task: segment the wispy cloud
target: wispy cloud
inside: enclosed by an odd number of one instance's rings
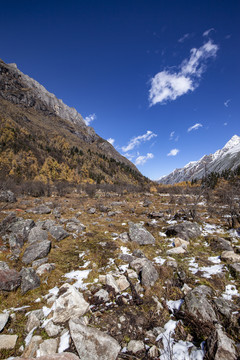
[[[197,130],[203,126],[201,123],[196,123],[196,124],[190,127],[189,127],[187,131],[189,132],[193,130]]]
[[[164,104],[168,101],[174,100],[190,91],[194,91],[198,87],[201,77],[203,73],[206,69],[206,64],[208,59],[215,57],[219,47],[210,40],[199,48],[192,48],[190,51],[190,57],[184,60],[179,67],[178,71],[169,70],[167,69],[156,74],[151,80],[151,87],[149,92],[149,96],[150,106],[154,105],[158,103]]]
[[[172,140],[174,136],[175,132],[176,131],[172,131],[170,134],[170,135],[169,139]]]
[[[151,153],[147,153],[147,155],[145,156],[138,156],[135,161],[135,165],[141,165],[145,164],[147,160],[154,158],[154,155]]]
[[[227,126],[229,124],[226,122],[222,125]]]
[[[145,142],[151,140],[152,138],[158,136],[152,132],[148,130],[146,133],[147,134],[140,135],[136,137],[133,137],[129,142],[127,146],[123,146],[122,149],[125,152],[127,152],[134,149],[135,147],[140,145],[141,142]]]
[[[213,28],[211,28],[207,30],[203,33],[203,36],[208,37],[210,33],[210,32],[214,31],[215,33],[215,29]]]
[[[182,43],[186,40],[192,37],[193,35],[194,34],[187,33],[185,34],[180,38],[178,40],[179,43]]]
[[[173,149],[166,155],[169,156],[176,156],[178,154],[180,150],[178,149]]]
[[[224,104],[225,107],[228,107],[231,100],[232,99],[229,99],[225,101]]]
[[[115,140],[116,139],[110,138],[106,140],[112,145],[114,144]]]
[[[88,115],[84,120],[86,125],[89,126],[89,125],[92,121],[96,120],[97,117],[95,113]]]

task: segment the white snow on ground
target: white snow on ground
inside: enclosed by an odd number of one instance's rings
[[[166,221],[168,224],[172,225],[173,224],[177,224],[177,221],[175,220],[170,220]]]
[[[65,277],[71,280],[77,280],[74,284],[73,283],[74,287],[79,288],[83,290],[85,290],[87,289],[86,284],[84,284],[83,280],[86,279],[91,271],[91,269],[89,270],[74,270],[64,275],[64,277]]]
[[[125,264],[123,265],[119,265],[119,269],[123,272],[127,271],[128,267],[129,269],[129,264]]]
[[[160,256],[156,257],[152,260],[157,264],[162,265],[163,265],[166,260],[167,259],[165,259]]]
[[[57,295],[59,291],[59,289],[56,285],[55,287],[49,290],[49,293],[55,295]]]
[[[193,273],[191,274],[195,274],[199,271],[203,272],[202,276],[208,278],[209,278],[213,275],[218,274],[222,272],[224,268],[224,265],[218,264],[218,265],[199,267],[199,265],[195,262],[195,258],[194,257],[190,259],[189,264],[189,270]],[[214,256],[215,262],[216,260]]]
[[[33,334],[33,333],[37,328],[37,326],[35,327],[29,332],[24,341],[25,341],[25,346],[29,346],[28,345],[30,342],[32,338]]]
[[[184,301],[183,299],[180,299],[175,301],[171,300],[170,300],[166,302],[169,309],[173,314],[175,309],[176,310],[178,311],[179,310],[181,306]]]
[[[69,348],[70,339],[70,335],[68,330],[67,332],[66,332],[60,337],[60,341],[58,349],[58,353],[62,353],[63,352],[67,349]]]
[[[166,237],[167,235],[163,232],[159,232],[159,236]]]
[[[222,297],[227,300],[232,300],[232,296],[240,296],[240,295],[235,285],[230,284],[225,287],[225,293],[222,294]]]
[[[161,334],[157,337],[156,341],[162,340],[163,348],[164,349],[160,349],[160,360],[203,360],[204,356],[204,351],[201,349],[196,349],[193,343],[181,340],[177,342],[174,341],[173,336],[176,327],[178,322],[173,320],[169,320],[164,326],[165,332]],[[189,349],[193,348],[190,354],[189,353]]]
[[[44,305],[42,309],[44,317],[45,318],[49,315],[52,310],[52,308],[49,308],[45,306]]]
[[[81,265],[81,268],[85,268],[89,266],[91,262],[92,261],[86,261],[82,267]]]
[[[121,246],[120,249],[123,254],[130,254],[130,250],[126,247],[125,246]]]
[[[221,263],[221,261],[220,256],[211,256],[213,257],[208,257],[208,260],[212,262],[213,263],[217,264]]]

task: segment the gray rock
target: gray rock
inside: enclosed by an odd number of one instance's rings
[[[116,281],[116,283],[118,287],[120,290],[121,291],[125,291],[130,285],[125,276],[123,275],[121,275]]]
[[[210,300],[209,301],[209,297],[213,295],[213,293],[212,289],[204,285],[201,285],[188,292],[184,298],[184,301],[180,309],[189,313],[194,317],[204,322],[209,322],[213,323],[218,320],[217,319],[215,312]]]
[[[38,222],[37,225],[39,224],[42,228],[44,230],[50,231],[49,230],[51,227],[56,225],[56,221],[49,219],[47,219],[41,222]]]
[[[130,267],[133,269],[139,274],[145,264],[146,265],[149,261],[149,260],[145,258],[135,258],[134,260],[130,262]]]
[[[1,270],[0,273],[0,290],[8,291],[12,291],[16,289],[20,286],[21,282],[21,277],[19,273],[15,270],[13,269],[9,269],[11,270]]]
[[[62,353],[58,353],[45,355],[43,356],[37,357],[38,360],[80,360],[78,356],[73,353],[68,352],[64,352]],[[24,359],[25,360],[34,360],[37,358],[29,357],[24,356]],[[13,359],[16,360],[22,360],[23,358],[17,357]]]
[[[37,354],[38,356],[39,357],[49,355],[56,354],[58,345],[58,340],[56,339],[46,339],[48,340],[44,340],[39,346],[39,349]]]
[[[60,226],[53,226],[49,228],[49,231],[52,236],[58,241],[60,241],[67,237],[68,235],[69,237],[69,233],[66,231]]]
[[[158,279],[159,277],[159,275],[156,269],[150,261],[144,265],[142,269],[140,278],[141,280],[141,284],[146,287],[150,287],[153,286]]]
[[[131,340],[128,344],[128,351],[129,351],[135,354],[140,351],[145,350],[144,342],[140,340]]]
[[[86,211],[90,214],[95,214],[96,210],[96,208],[92,207],[93,208],[90,208]]]
[[[234,264],[229,264],[229,266],[230,270],[235,277],[238,277],[240,274],[240,263],[232,263]]]
[[[98,298],[100,298],[98,299],[105,301],[103,302],[107,302],[109,299],[109,295],[107,291],[103,289],[101,289],[96,293],[93,295]]]
[[[74,222],[68,222],[66,225],[67,232],[68,231],[72,232],[74,231],[78,233],[80,233],[86,229],[86,226],[82,224],[79,222],[78,224]]]
[[[15,346],[17,341],[18,336],[16,335],[0,335],[0,350],[7,349],[14,349]]]
[[[48,239],[48,234],[46,230],[44,230],[40,227],[36,226],[30,230],[30,232],[28,236],[28,242],[30,243],[34,243],[32,242],[39,241],[37,242],[43,241]]]
[[[31,290],[32,290],[40,286],[40,279],[33,268],[24,268],[20,271],[21,277],[21,293],[24,294],[28,291]]]
[[[51,213],[51,211],[50,207],[47,206],[43,204],[41,205],[40,205],[28,211],[33,213],[36,214],[47,214]]]
[[[37,268],[42,265],[48,262],[48,257],[44,257],[46,258],[43,258],[33,261],[31,266],[36,269]]]
[[[187,241],[191,240],[189,239],[194,239],[200,236],[201,235],[201,231],[200,227],[197,223],[188,221],[184,221],[183,223],[177,224],[172,225],[167,228],[166,233],[167,236],[177,236]]]
[[[140,245],[156,244],[155,243],[155,239],[150,232],[148,232],[145,228],[138,224],[135,224],[131,222],[129,224],[129,234],[130,240],[139,244]]]
[[[27,239],[31,229],[35,226],[35,222],[31,219],[24,219],[20,218],[10,226],[8,230],[9,231],[14,235],[20,245],[24,243]]]
[[[237,263],[239,263],[240,261],[240,255],[235,253],[233,252],[235,251],[223,251],[221,255],[221,260],[228,262]]]
[[[211,249],[215,251],[215,250],[219,250],[223,251],[225,250],[229,251],[233,251],[233,249],[231,245],[230,241],[229,241],[225,239],[220,237],[215,237],[217,238],[212,238],[210,241],[210,245]]]
[[[111,274],[107,274],[105,278],[106,285],[108,285],[112,287],[115,291],[117,293],[121,292],[120,291],[120,290],[114,278]]]
[[[170,255],[175,255],[182,254],[186,253],[186,249],[182,248],[184,247],[178,246],[180,247],[175,247],[166,251],[167,254]]]
[[[28,316],[28,318],[26,326],[26,330],[28,333],[34,328],[36,328],[40,326],[40,321],[39,319],[34,312],[31,312]]]
[[[7,263],[3,261],[0,261],[0,271],[3,270],[9,270],[9,267]]]
[[[215,305],[216,311],[217,312],[227,319],[229,323],[234,321],[234,317],[233,313],[238,311],[238,307],[232,302],[221,297],[217,298],[213,298],[213,304]]]
[[[84,299],[83,295],[73,286],[69,284],[64,284],[59,290],[60,295],[56,300],[54,304],[53,321],[56,324],[63,323],[74,317],[80,317],[84,315],[89,309],[89,305]]]
[[[45,332],[46,331],[49,337],[53,337],[58,335],[60,333],[61,329],[61,327],[57,325],[56,325],[51,321],[50,321],[46,324],[45,328]]]
[[[119,256],[119,260],[120,259],[125,262],[128,263],[132,262],[132,261],[136,258],[131,255],[127,254],[120,254]]]
[[[51,264],[49,263],[45,263],[47,264],[43,264],[38,267],[36,271],[36,274],[40,276],[41,276],[46,273],[49,273],[55,269],[55,264],[51,263]]]
[[[3,190],[1,191],[0,192],[0,202],[6,202],[13,203],[17,201],[16,197],[12,191],[8,190]]]
[[[12,212],[9,214],[1,221],[0,226],[0,233],[1,235],[5,233],[6,233],[7,230],[18,220],[16,216],[15,212]]]
[[[152,212],[148,214],[148,217],[152,219],[154,219],[163,218],[164,216],[164,214],[159,212]]]
[[[46,257],[50,251],[51,247],[51,241],[45,240],[46,241],[37,242],[33,243],[27,247],[23,255],[22,260],[23,263],[28,264],[32,263],[35,260]]]
[[[215,330],[207,340],[206,343],[206,358],[210,359],[219,360],[235,360],[237,359],[237,355],[233,340],[230,339],[223,330],[220,325],[216,325],[216,329]]]
[[[128,242],[130,240],[129,236],[127,232],[123,232],[125,233],[121,233],[119,236],[119,239],[123,242]]]
[[[7,323],[9,318],[9,314],[7,313],[1,313],[0,316],[0,332],[2,331]]]
[[[93,328],[82,325],[79,319],[69,320],[70,334],[78,353],[81,360],[114,360],[116,359],[121,348],[117,341],[113,338],[105,333]]]

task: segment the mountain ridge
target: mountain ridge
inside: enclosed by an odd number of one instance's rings
[[[200,179],[209,173],[214,172],[220,173],[225,170],[233,170],[240,165],[240,136],[234,134],[231,139],[226,143],[222,149],[218,149],[214,154],[205,155],[197,161],[192,161],[188,163],[182,168],[176,169],[168,175],[164,176],[157,181],[158,183],[167,184],[172,184],[184,181],[190,181],[194,179]]]

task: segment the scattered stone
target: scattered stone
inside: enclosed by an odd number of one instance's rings
[[[0,350],[7,349],[14,349],[15,346],[17,341],[18,336],[16,335],[0,335]]]
[[[49,228],[49,231],[52,236],[58,241],[60,241],[67,237],[68,235],[69,237],[69,233],[66,231],[60,226],[53,226]]]
[[[26,331],[29,333],[32,329],[36,327],[36,328],[40,326],[40,321],[39,319],[34,312],[31,312],[28,316],[28,320],[26,326]]]
[[[8,231],[9,231],[17,238],[19,243],[24,242],[26,241],[29,235],[31,229],[35,226],[35,222],[31,219],[26,219],[18,218],[16,222],[15,222],[9,227]]]
[[[233,340],[230,339],[222,329],[220,325],[217,324],[215,329],[207,340],[206,343],[206,358],[210,359],[221,360],[235,360],[237,359],[237,355]]]
[[[33,261],[37,259],[46,257],[50,251],[51,247],[51,241],[47,240],[43,240],[45,241],[37,242],[33,243],[27,247],[23,255],[22,260],[23,263],[28,264],[32,263]]]
[[[140,245],[156,244],[155,243],[155,239],[150,232],[147,231],[143,226],[139,224],[135,224],[131,222],[129,224],[129,232],[130,240],[134,242],[136,242]]]
[[[111,274],[107,274],[105,280],[106,285],[108,285],[112,287],[115,291],[117,293],[121,292],[120,291],[120,290],[114,278]]]
[[[201,235],[201,231],[200,227],[197,223],[188,221],[184,221],[183,223],[171,225],[167,228],[166,233],[167,236],[177,236],[187,241],[191,240],[189,239],[194,239],[200,236]]]
[[[140,351],[145,350],[145,347],[143,341],[137,340],[131,340],[128,344],[128,351],[129,351],[135,354]]]
[[[23,358],[24,356],[24,359],[29,359],[29,360],[35,357],[40,344],[43,341],[41,336],[33,336],[30,341],[30,342],[26,347],[22,355]],[[18,360],[23,359],[21,358],[17,358]]]
[[[116,281],[116,283],[118,287],[121,290],[119,291],[123,291],[127,289],[130,285],[125,276],[123,275],[121,275]]]
[[[45,356],[47,355],[56,354],[58,345],[58,340],[56,339],[46,339],[48,340],[44,340],[39,346],[39,350],[37,352],[37,356],[38,358],[42,356],[46,357]]]
[[[50,354],[38,357],[36,358],[39,360],[80,360],[78,356],[77,356],[73,353],[65,352],[61,352],[63,353]],[[21,357],[22,358],[18,358],[20,357],[14,358],[14,360],[36,360],[35,358],[31,357],[26,357],[25,355],[24,359]]]
[[[158,348],[154,345],[149,349],[148,355],[149,353],[150,358],[157,358],[159,356],[159,352]]]
[[[93,208],[90,208],[86,211],[90,214],[95,214],[96,210],[96,208],[92,207]]]
[[[0,332],[2,331],[7,323],[9,318],[9,314],[7,313],[1,313],[0,316]]]
[[[103,289],[101,289],[96,293],[95,292],[94,296],[105,302],[107,302],[109,299],[109,295],[107,291]]]
[[[28,237],[28,242],[30,243],[34,243],[32,242],[39,241],[37,242],[43,241],[48,239],[48,235],[47,231],[37,226],[36,226],[31,229],[29,234]]]
[[[48,262],[48,258],[46,257],[44,258],[43,258],[36,260],[32,262],[32,266],[33,268],[37,268],[42,265]]]
[[[83,316],[89,309],[89,305],[84,299],[83,295],[73,286],[69,284],[64,284],[59,290],[59,295],[60,295],[57,299],[54,304],[53,321],[56,324],[63,323],[69,320],[70,318]]]
[[[24,294],[28,291],[31,290],[32,290],[40,286],[40,279],[33,268],[23,268],[20,273],[21,275],[22,280],[21,283],[21,293]]]
[[[0,261],[0,271],[3,270],[9,270],[9,267],[7,263],[3,261]]]
[[[49,273],[55,269],[55,264],[53,263],[49,264],[51,263],[46,263],[41,265],[37,268],[36,273],[38,276],[41,276],[46,273]]]
[[[223,251],[233,251],[233,249],[231,245],[230,241],[227,240],[223,238],[219,237],[215,237],[209,240],[211,249],[214,251],[218,250]],[[208,240],[207,238],[206,240]]]
[[[51,212],[51,211],[50,207],[47,206],[43,204],[41,205],[40,205],[30,210],[27,211],[30,212],[31,212],[35,214],[50,214]]]
[[[37,225],[41,225],[42,229],[45,230],[49,231],[50,228],[56,225],[56,221],[49,219],[47,219],[43,221],[37,223]]]
[[[166,253],[170,255],[175,255],[182,254],[186,253],[186,251],[183,247],[179,246],[180,247],[176,247],[168,250],[167,251]]]
[[[6,233],[6,232],[10,227],[12,225],[18,220],[16,216],[15,212],[11,212],[10,214],[1,221],[0,226],[0,234],[2,234]]]
[[[189,242],[178,237],[177,236],[174,240],[174,243],[175,247],[183,247],[181,248],[186,249],[189,244]]]
[[[13,203],[17,201],[16,197],[12,191],[8,190],[3,190],[1,191],[0,192],[0,202],[6,202]]]
[[[154,219],[163,218],[164,216],[164,214],[159,212],[152,212],[148,214],[148,217],[152,219]]]
[[[149,260],[147,263],[145,263],[141,271],[140,277],[141,281],[141,284],[146,287],[149,287],[153,286],[158,279],[159,277],[159,275],[156,269]]]
[[[127,254],[120,254],[119,256],[119,260],[120,259],[125,262],[128,263],[132,262],[135,258],[131,255]]]
[[[9,269],[11,270],[1,270],[0,273],[0,290],[11,291],[15,290],[16,289],[20,286],[21,282],[21,278],[20,273],[13,269]]]
[[[56,325],[51,321],[49,321],[45,327],[45,331],[46,331],[49,337],[53,337],[57,336],[60,332],[61,331],[61,327],[57,325]]]
[[[238,277],[240,274],[240,263],[236,263],[232,264],[229,264],[230,271],[232,272],[235,277]]]
[[[239,255],[235,253],[233,252],[235,251],[223,251],[221,255],[221,260],[228,262],[237,263],[239,263],[240,261],[240,255]]]
[[[80,319],[71,319],[69,322],[70,334],[78,353],[81,360],[114,360],[116,359],[121,348],[117,341],[113,338],[105,333],[94,328],[82,325]]]
[[[130,240],[129,236],[127,232],[123,232],[125,233],[121,233],[119,236],[119,239],[123,242],[125,243],[129,241]]]

